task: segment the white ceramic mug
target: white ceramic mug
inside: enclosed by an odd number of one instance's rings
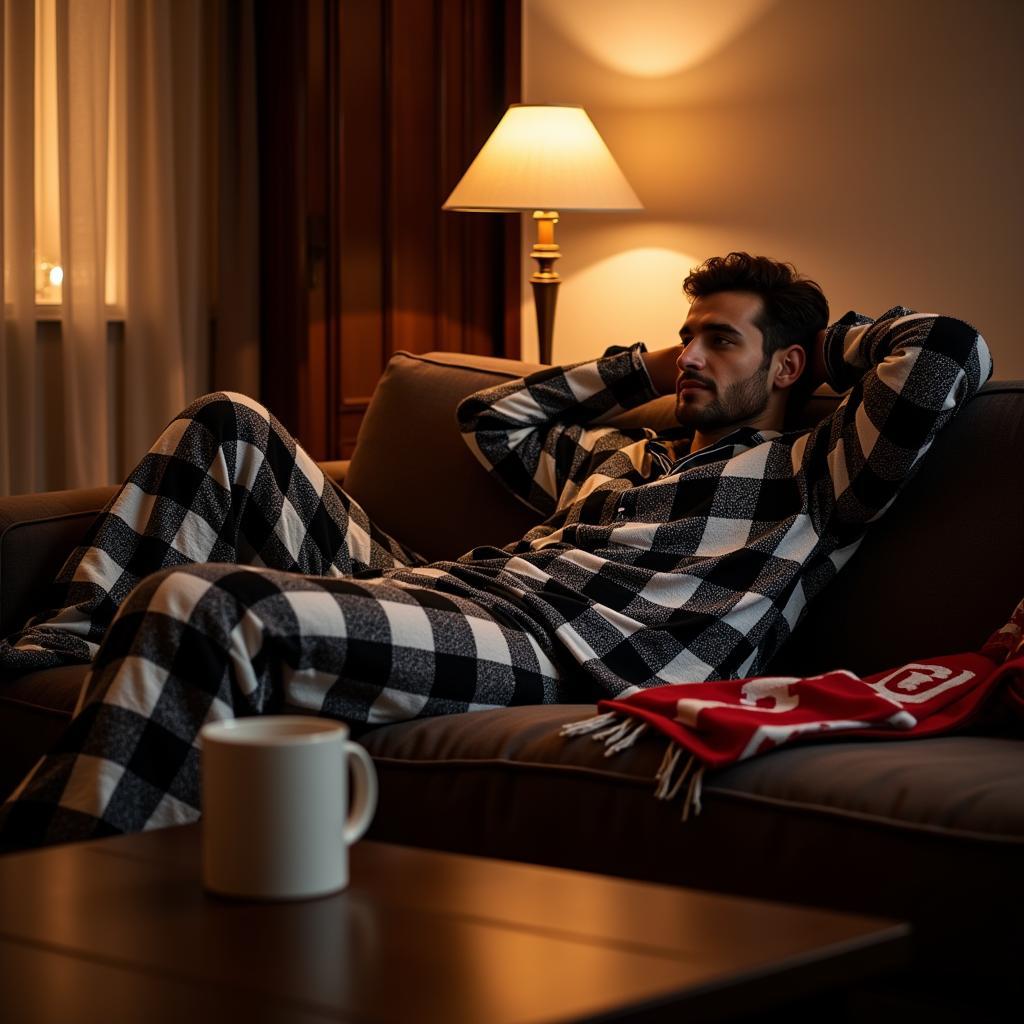
[[[308,898],[339,891],[348,885],[348,846],[365,834],[377,805],[377,780],[373,764],[365,749],[349,740],[346,725],[322,718],[284,715],[236,719],[207,724],[200,732],[202,756],[202,826],[203,882],[209,890],[226,895],[270,899]],[[349,763],[355,782],[351,812],[347,800]]]

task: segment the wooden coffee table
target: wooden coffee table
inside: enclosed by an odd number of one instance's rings
[[[188,826],[0,857],[0,1004],[10,1022],[253,1022],[392,1021],[404,1024],[488,1024],[592,1020],[718,1019],[780,1006],[903,964],[907,955],[907,925],[568,871],[368,842],[353,848],[350,889],[332,898],[277,904],[225,900],[204,893],[199,880],[199,826]]]

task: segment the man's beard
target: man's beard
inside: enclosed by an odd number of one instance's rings
[[[676,418],[681,424],[705,431],[741,424],[759,416],[767,407],[769,399],[768,378],[769,362],[767,359],[758,370],[745,380],[729,385],[722,394],[715,394],[711,401],[702,407],[686,404],[677,394]],[[689,379],[696,379],[710,387],[714,387],[711,381],[692,373]]]

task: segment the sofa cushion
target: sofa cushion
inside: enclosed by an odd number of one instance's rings
[[[503,487],[486,473],[463,442],[455,418],[455,408],[465,395],[530,371],[533,365],[505,360],[434,353],[424,356],[399,351],[390,359],[362,422],[346,479],[345,490],[363,506],[377,525],[430,560],[457,557],[481,539],[472,533],[476,523],[491,543],[503,544],[515,539],[537,522],[537,513],[511,499]],[[472,518],[464,514],[472,508]]]
[[[504,709],[401,724],[375,730],[359,739],[374,756],[381,782],[381,800],[371,834],[376,838],[794,901],[910,918],[926,926],[930,934],[946,933],[951,922],[980,921],[994,901],[1024,898],[1024,877],[1017,867],[1024,852],[1024,804],[1020,799],[1020,780],[1024,773],[1024,744],[1014,739],[963,735],[912,741],[837,741],[803,744],[723,770],[705,782],[702,814],[681,823],[681,803],[655,800],[653,779],[666,747],[660,738],[648,737],[610,759],[590,737],[567,739],[557,735],[561,724],[587,717],[591,708],[563,705]],[[1015,892],[1004,890],[1013,875]]]

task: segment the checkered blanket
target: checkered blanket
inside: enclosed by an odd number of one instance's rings
[[[646,690],[621,700],[600,701],[597,716],[563,726],[561,734],[568,737],[587,735],[604,742],[608,757],[634,745],[646,733],[658,733],[670,740],[655,778],[657,799],[670,800],[682,792],[683,818],[700,811],[703,775],[800,741],[855,735],[859,738],[913,739],[953,732],[967,725],[999,698],[998,715],[1024,724],[1024,601],[1020,602],[1006,625],[991,636],[980,652],[925,659],[862,678],[843,669],[808,678],[774,677],[665,686]]]

